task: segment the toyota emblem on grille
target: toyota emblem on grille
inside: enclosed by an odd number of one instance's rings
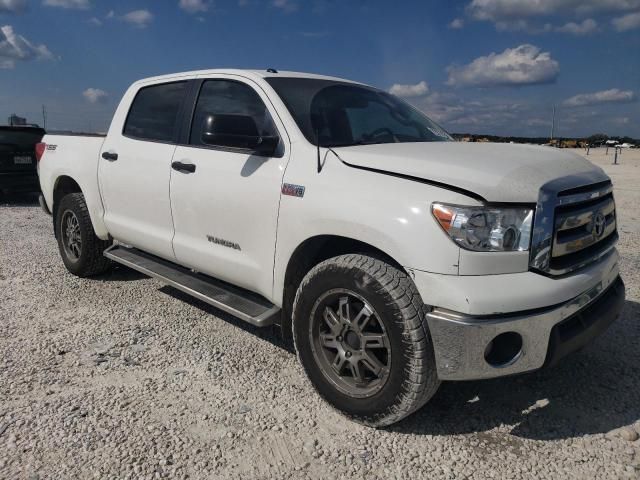
[[[606,219],[604,215],[600,212],[595,215],[593,220],[592,229],[592,233],[594,237],[599,238],[603,235],[605,230],[606,224]]]

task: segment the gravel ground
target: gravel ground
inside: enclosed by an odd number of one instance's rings
[[[258,330],[123,267],[99,278],[84,281],[67,274],[59,257],[49,217],[43,214],[32,197],[11,196],[0,203],[0,478],[277,478],[282,479],[381,478],[539,478],[640,478],[640,341],[640,216],[635,212],[640,202],[640,151],[624,153],[621,166],[610,166],[612,157],[593,150],[589,159],[604,166],[616,183],[621,225],[620,253],[628,300],[621,319],[597,341],[556,368],[521,376],[480,382],[446,383],[428,406],[394,427],[378,431],[349,422],[324,404],[312,390],[293,354],[270,329]]]

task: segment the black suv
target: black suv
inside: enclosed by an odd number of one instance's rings
[[[0,126],[0,190],[35,192],[40,190],[37,172],[37,165],[35,151],[35,145],[40,142],[45,133],[43,128],[28,126]]]

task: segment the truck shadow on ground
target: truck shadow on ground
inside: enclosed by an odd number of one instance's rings
[[[93,277],[91,279],[107,283],[108,282],[120,281],[125,282],[149,279],[148,276],[135,270],[119,264],[114,264],[112,268],[106,273]]]
[[[38,205],[38,193],[20,192],[14,192],[4,193],[0,192],[0,207],[32,207]]]
[[[250,334],[270,343],[279,348],[291,354],[296,354],[293,346],[284,341],[278,333],[276,327],[256,327],[221,310],[170,286],[163,286],[158,290],[176,299],[186,303],[230,324],[245,331]]]
[[[419,435],[485,434],[491,436],[489,431],[502,426],[507,427],[512,437],[540,440],[575,438],[587,434],[606,433],[619,427],[631,424],[640,419],[640,351],[637,347],[640,343],[640,304],[628,300],[621,316],[604,335],[583,350],[567,357],[559,366],[523,375],[482,381],[443,383],[434,398],[420,411],[387,429],[399,433]],[[290,353],[295,354],[292,346],[283,341],[273,328],[257,328],[166,285],[161,291],[234,325]]]

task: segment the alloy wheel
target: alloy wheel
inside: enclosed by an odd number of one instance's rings
[[[75,261],[79,260],[82,252],[82,242],[80,225],[77,216],[70,210],[66,210],[62,216],[61,225],[62,242],[65,253],[70,260]]]
[[[363,297],[352,291],[344,289],[333,289],[319,297],[312,310],[309,334],[314,358],[326,379],[344,394],[359,398],[369,397],[377,393],[385,384],[389,376],[391,365],[391,347],[384,323],[373,308]]]

